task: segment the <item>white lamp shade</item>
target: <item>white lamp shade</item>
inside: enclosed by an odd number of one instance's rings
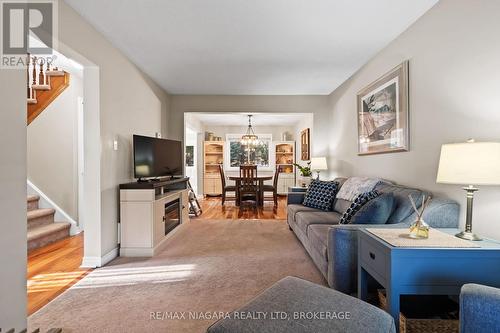
[[[447,144],[442,145],[437,178],[438,183],[473,185],[500,185],[500,142],[471,142],[467,143]]]
[[[327,166],[327,162],[326,157],[314,157],[316,158],[311,158],[311,163],[310,168],[315,171],[328,170]]]

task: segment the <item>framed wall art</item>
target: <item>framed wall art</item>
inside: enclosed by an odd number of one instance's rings
[[[301,160],[304,161],[309,161],[310,159],[310,130],[311,129],[307,128],[301,131]]]
[[[383,153],[409,151],[409,112],[408,97],[409,93],[408,78],[408,61],[405,61],[359,92],[357,96],[358,132],[358,155],[365,155]]]

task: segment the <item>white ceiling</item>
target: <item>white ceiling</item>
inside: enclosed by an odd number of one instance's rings
[[[175,94],[286,94],[328,94],[337,87],[439,0],[211,0],[65,0],[133,61],[140,68],[166,90]]]
[[[248,126],[248,113],[186,113],[185,116],[188,121],[200,121],[203,125],[222,126]],[[312,117],[312,114],[306,113],[252,113],[252,125],[257,126],[294,126],[303,121],[308,117]]]

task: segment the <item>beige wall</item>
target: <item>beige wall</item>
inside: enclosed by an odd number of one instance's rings
[[[314,135],[314,113],[305,117],[302,122],[296,125],[294,129],[294,135],[296,142],[296,156],[297,164],[304,166],[307,166],[307,161],[301,161],[301,132],[305,129],[310,128],[310,137],[312,138]],[[310,149],[312,153],[315,142],[311,139],[310,145],[311,145]],[[315,155],[311,157],[326,156],[326,153],[322,153],[321,155]],[[297,169],[297,175],[300,175],[300,171]],[[329,140],[321,139],[324,141],[328,141]],[[300,181],[297,179],[297,183]]]
[[[82,77],[70,71],[70,86],[48,106],[27,128],[27,155],[28,179],[74,220],[78,222],[78,136],[78,97],[83,97],[83,84]]]
[[[15,327],[17,333],[26,327],[26,255],[27,251],[26,234],[26,107],[26,71],[9,69],[0,69],[0,207],[1,216],[0,221],[0,275],[0,327],[4,332]]]
[[[138,134],[154,136],[155,132],[161,132],[163,136],[167,136],[167,117],[169,102],[169,95],[146,76],[107,40],[64,2],[59,1],[59,38],[64,44],[92,62],[99,68],[99,91],[100,101],[99,105],[101,134],[101,203],[100,256],[104,255],[116,248],[117,244],[117,228],[119,205],[118,184],[125,182],[132,181],[133,174],[132,165],[132,134]],[[118,151],[113,150],[113,140],[118,140]],[[88,220],[85,226],[87,230],[88,224],[93,222]]]
[[[429,189],[436,194],[456,199],[464,206],[465,194],[458,185],[442,185],[435,182],[441,143],[465,141],[469,137],[479,141],[500,140],[500,45],[498,41],[500,2],[495,0],[483,0],[477,4],[467,0],[442,0],[352,77],[330,95],[331,124],[330,147],[331,163],[337,163],[335,173],[341,175],[356,175],[379,176],[404,184]],[[410,152],[357,157],[356,93],[371,82],[406,59],[410,61],[410,124],[411,146]],[[500,238],[500,212],[498,206],[500,199],[500,187],[484,187],[476,195],[474,215],[474,231],[487,236]]]

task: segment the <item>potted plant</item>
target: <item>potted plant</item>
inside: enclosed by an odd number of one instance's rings
[[[298,177],[298,182],[302,187],[306,187],[310,184],[312,175],[312,172],[310,168],[311,162],[307,162],[307,165],[305,166],[300,165],[296,163],[293,164],[298,168],[300,173],[300,177]]]

